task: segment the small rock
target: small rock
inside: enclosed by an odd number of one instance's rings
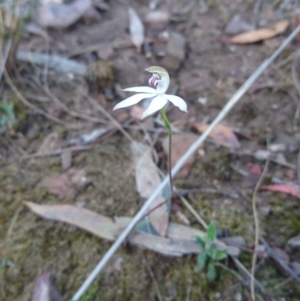
[[[234,295],[234,300],[237,301],[242,301],[243,299],[241,293],[239,293],[239,292]]]
[[[165,57],[161,60],[161,65],[163,65],[166,69],[170,71],[174,71],[178,69],[185,57],[185,49],[186,39],[180,34],[176,32],[171,32],[167,44],[166,49],[166,53]]]
[[[258,150],[254,153],[254,157],[258,160],[266,160],[271,154],[271,152],[266,150]]]
[[[225,237],[221,239],[225,244],[232,246],[240,247],[244,247],[246,245],[245,240],[242,236],[235,236],[231,237]]]
[[[268,216],[270,214],[271,210],[271,206],[267,205],[265,206],[259,207],[259,213],[264,216]]]
[[[255,30],[255,25],[248,22],[243,19],[242,18],[240,15],[235,15],[230,21],[227,25],[225,29],[225,33],[228,34],[238,34],[238,33],[250,31]]]
[[[294,271],[297,275],[300,275],[300,263],[299,263],[295,261],[293,261],[292,263],[291,261],[291,266]]]
[[[112,43],[101,43],[97,48],[97,54],[98,58],[105,61],[113,58],[114,54],[113,47]]]
[[[287,264],[289,263],[290,259],[288,254],[282,249],[275,247],[274,246],[273,250],[279,258]]]
[[[170,16],[168,12],[164,11],[150,11],[146,16],[144,21],[151,29],[158,30],[163,30],[168,24],[170,20]]]
[[[70,168],[70,167],[72,163],[72,152],[69,150],[67,150],[61,153],[61,161],[62,169],[65,171]]]
[[[288,245],[292,246],[293,247],[300,247],[300,235],[299,235],[297,236],[296,236],[292,238],[288,241]]]

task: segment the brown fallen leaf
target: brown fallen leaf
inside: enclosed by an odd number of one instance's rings
[[[135,174],[136,184],[137,190],[141,196],[146,199],[150,197],[158,186],[160,185],[161,181],[157,168],[153,161],[150,148],[142,144],[134,141],[131,145],[131,148],[135,165]],[[168,225],[169,219],[169,213],[167,205],[164,198],[162,194],[153,201],[149,208],[148,212],[150,212],[148,216],[151,223],[155,229],[161,236],[165,237],[167,232]],[[158,205],[163,204],[160,206]],[[157,208],[154,210],[152,209]]]
[[[236,136],[231,128],[227,126],[220,124],[218,124],[209,135],[209,136],[217,145],[221,145],[230,148],[239,148],[240,144]],[[207,129],[209,125],[204,123],[197,123],[193,124],[193,126],[196,130],[202,133]]]
[[[70,3],[47,2],[41,5],[37,9],[36,16],[36,20],[40,25],[44,27],[61,28],[67,28],[81,18],[89,9],[93,8],[91,0],[76,0]]]
[[[50,272],[44,272],[35,279],[32,298],[31,297],[31,301],[63,301],[63,299],[59,293],[55,285],[54,280]]]
[[[48,193],[56,195],[62,198],[68,197],[72,196],[75,192],[75,188],[72,182],[67,174],[63,174],[56,177],[50,178],[46,178],[42,181],[41,186],[45,186],[48,192]]]
[[[234,36],[228,40],[229,43],[240,44],[246,44],[253,43],[261,41],[272,38],[282,33],[288,28],[289,22],[286,20],[282,20],[276,23],[275,23],[273,27],[265,28],[260,29],[245,33]]]
[[[299,187],[287,184],[276,184],[272,185],[265,185],[260,188],[263,190],[267,190],[279,192],[292,195],[298,198],[300,198],[300,191]]]
[[[172,168],[182,156],[193,143],[197,140],[197,136],[192,134],[185,133],[183,134],[179,134],[173,135],[172,140],[172,156],[171,160]],[[177,177],[183,178],[187,177],[190,171],[190,169],[193,164],[195,160],[195,155],[192,155],[187,161],[181,170],[178,172]],[[169,151],[169,141],[168,137],[165,137],[162,142],[163,149],[166,154],[168,155]]]
[[[45,153],[57,150],[58,148],[59,150],[59,136],[57,132],[53,132],[51,133],[45,137],[38,150],[38,153]]]
[[[65,222],[85,230],[96,235],[97,236],[111,241],[115,240],[123,229],[131,222],[132,218],[128,217],[121,217],[115,218],[115,222],[110,218],[96,213],[86,209],[77,207],[73,205],[41,205],[30,202],[24,202],[27,207],[32,211],[42,217],[51,220]],[[198,229],[170,222],[167,231],[168,238],[166,238],[146,233],[133,233],[128,237],[129,242],[140,247],[148,249],[165,255],[174,256],[182,256],[186,254],[198,254],[201,250],[195,239],[196,236],[204,237],[205,233]],[[221,249],[225,249],[229,255],[235,256],[239,256],[240,252],[238,248],[231,246],[227,246],[222,242],[218,240],[216,242],[217,247]]]
[[[140,18],[136,11],[131,7],[128,8],[129,22],[129,29],[132,43],[137,47],[139,52],[141,51],[141,46],[143,45],[145,37],[144,34],[144,27],[143,23]]]
[[[24,202],[27,207],[35,213],[44,218],[51,220],[60,221],[79,227],[108,240],[114,240],[114,238],[117,233],[119,228],[114,222],[111,218],[101,215],[89,210],[80,207],[80,208],[73,205],[41,205],[30,202]]]
[[[241,185],[243,188],[247,188],[254,187],[261,176],[262,170],[259,164],[249,163],[251,162],[247,163],[244,169],[245,173],[246,172],[244,177],[243,178]]]

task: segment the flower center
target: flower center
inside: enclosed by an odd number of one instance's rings
[[[153,75],[149,80],[149,85],[155,87],[153,88],[157,88],[160,78],[156,75],[154,73]]]

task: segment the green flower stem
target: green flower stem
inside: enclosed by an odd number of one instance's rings
[[[171,170],[172,170],[171,162],[172,152],[172,132],[171,125],[168,119],[164,108],[163,107],[160,111],[161,116],[163,120],[164,124],[168,131],[169,141],[168,166],[169,181],[170,181],[171,192],[170,199],[172,198],[173,192],[173,183]]]

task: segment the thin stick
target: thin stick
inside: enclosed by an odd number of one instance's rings
[[[256,250],[259,243],[259,234],[260,230],[259,225],[259,219],[257,211],[257,195],[264,178],[267,172],[270,160],[269,157],[266,162],[262,173],[256,185],[253,193],[252,202],[252,208],[255,227],[255,236],[254,249],[252,261],[251,276],[250,284],[252,301],[256,301],[255,290],[255,272],[257,257],[257,250]]]
[[[269,58],[262,63],[233,96],[211,124],[202,135],[198,138],[194,144],[192,144],[185,154],[181,157],[172,170],[171,176],[175,176],[189,158],[199,147],[205,140],[218,123],[223,120],[228,113],[238,102],[241,98],[256,80],[283,50],[297,35],[300,31],[300,24]],[[126,238],[134,228],[136,224],[147,211],[147,210],[151,204],[161,192],[168,183],[170,177],[166,177],[157,188],[149,199],[145,203],[143,206],[135,216],[130,223],[113,244],[100,261],[95,268],[72,298],[73,301],[79,300],[103,268],[118,249]]]
[[[164,301],[164,300],[161,293],[160,294],[159,286],[156,279],[154,274],[153,273],[149,264],[144,254],[143,255],[143,261],[148,272],[152,280],[152,282],[155,288],[157,297],[159,301]]]
[[[4,76],[6,81],[10,88],[21,102],[26,106],[44,116],[52,121],[65,126],[65,123],[59,119],[45,112],[41,109],[32,104],[26,99],[24,98],[17,88],[13,83],[6,70],[5,68],[4,72]]]
[[[8,58],[12,43],[12,39],[9,39],[6,44],[6,46],[4,52],[4,53],[1,64],[0,65],[0,82],[5,68],[6,62]],[[1,39],[1,35],[0,37]]]

